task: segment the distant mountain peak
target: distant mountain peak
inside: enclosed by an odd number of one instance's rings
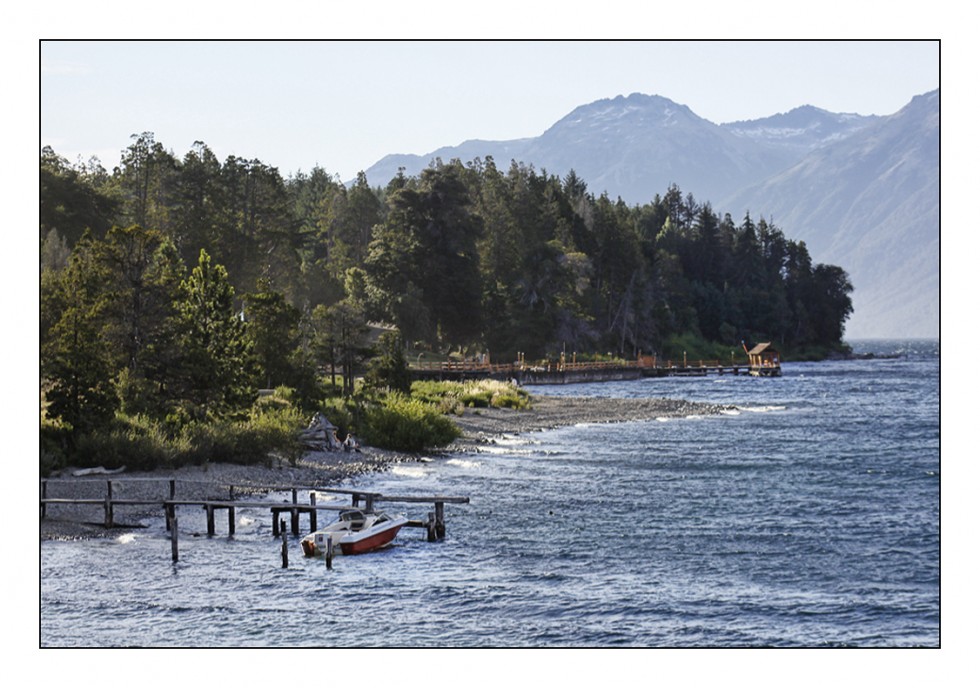
[[[677,103],[668,98],[658,95],[650,95],[634,92],[627,96],[619,95],[612,98],[600,99],[588,104],[577,107],[571,113],[556,124],[566,120],[576,120],[588,115],[594,115],[598,113],[616,113],[623,115],[630,113],[649,115],[656,119],[659,115],[666,121],[678,115],[700,119],[688,106]]]

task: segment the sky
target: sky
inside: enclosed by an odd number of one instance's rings
[[[537,136],[579,105],[634,92],[661,95],[691,108],[697,115],[716,123],[765,117],[806,104],[837,112],[888,115],[900,110],[912,97],[939,87],[939,41],[734,41],[516,40],[431,41],[411,40],[252,41],[80,41],[44,40],[40,42],[40,142],[71,162],[97,157],[108,170],[115,166],[135,133],[152,132],[156,140],[181,159],[200,140],[221,160],[231,155],[263,161],[286,176],[318,166],[346,181],[390,153],[424,154],[471,139],[505,140]]]

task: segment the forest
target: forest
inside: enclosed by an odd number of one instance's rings
[[[392,371],[416,358],[487,355],[495,362],[544,359],[565,351],[633,359],[639,354],[674,355],[741,350],[741,342],[773,341],[788,356],[818,356],[841,346],[844,325],[852,311],[850,279],[841,267],[813,263],[804,243],[787,238],[773,220],[747,213],[738,221],[672,186],[635,207],[591,192],[572,169],[558,176],[515,161],[502,171],[493,159],[435,161],[417,176],[396,175],[385,187],[371,187],[362,172],[350,186],[318,167],[286,176],[260,160],[231,157],[222,162],[200,141],[180,159],[146,132],[134,136],[111,172],[97,160],[72,163],[45,147],[40,162],[41,380],[47,418],[63,427],[62,445],[106,426],[121,412],[132,417],[167,419],[171,427],[186,427],[209,418],[240,417],[253,407],[258,389],[287,388],[301,410],[317,409],[339,375],[338,395],[349,397],[355,393],[355,374],[390,387]]]

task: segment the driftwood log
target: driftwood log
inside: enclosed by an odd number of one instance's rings
[[[342,449],[342,445],[336,436],[337,427],[318,412],[313,417],[307,428],[300,432],[300,439],[307,448],[318,451],[332,451]]]

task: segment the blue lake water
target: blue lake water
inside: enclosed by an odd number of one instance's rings
[[[855,349],[903,353],[896,359],[786,364],[779,379],[718,376],[531,388],[531,392],[578,396],[663,397],[732,404],[740,410],[720,416],[576,426],[509,437],[479,453],[442,456],[357,479],[356,486],[387,493],[468,495],[469,505],[447,505],[447,539],[426,543],[422,530],[405,528],[387,551],[336,559],[328,572],[322,559],[304,559],[294,537],[288,570],[283,568],[267,511],[241,510],[234,539],[219,522],[216,538],[181,536],[179,563],[171,563],[169,541],[161,521],[105,541],[41,542],[40,644],[45,647],[159,646],[164,647],[484,647],[939,647],[940,630],[940,483],[939,346],[937,342],[856,342]],[[203,511],[181,510],[181,532],[205,531]],[[411,518],[423,518],[426,506],[404,510]]]

